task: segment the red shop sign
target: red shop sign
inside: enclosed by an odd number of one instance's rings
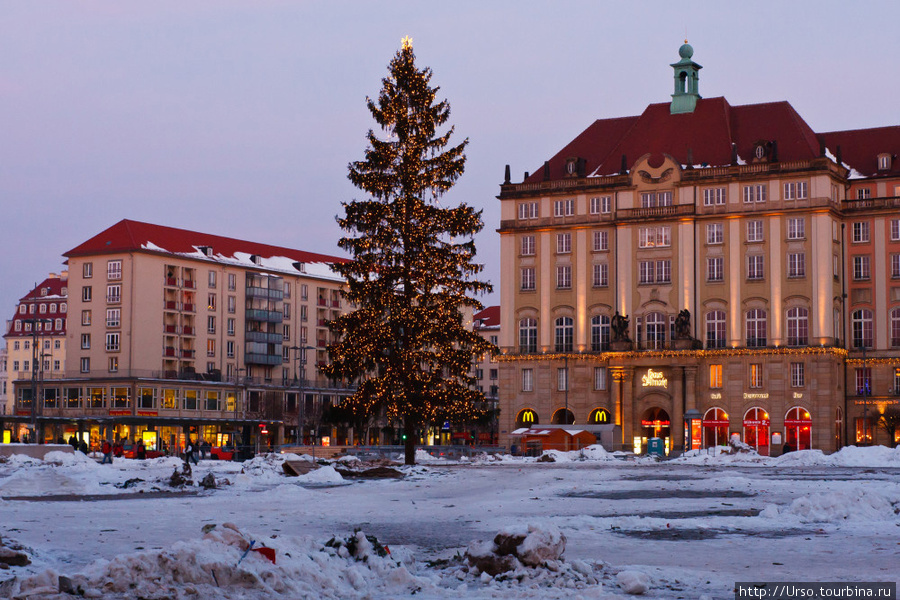
[[[126,416],[131,415],[131,411],[127,410],[116,410],[110,409],[109,412],[109,416]]]
[[[744,427],[768,427],[770,424],[770,420],[766,419],[767,420],[746,420],[746,418],[743,422]]]
[[[729,426],[730,422],[727,420],[702,420],[702,425],[706,427],[714,427]]]
[[[670,421],[666,420],[665,421],[659,420],[652,421],[650,420],[642,420],[640,424],[644,427],[670,427]]]
[[[785,420],[785,426],[811,426],[811,419],[801,420],[795,420]]]

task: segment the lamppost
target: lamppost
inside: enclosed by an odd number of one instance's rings
[[[298,412],[297,441],[298,445],[303,445],[304,418],[305,402],[304,394],[306,355],[306,350],[315,350],[315,347],[307,345],[305,346],[293,346],[289,349],[297,352],[298,365],[297,369],[298,401]]]
[[[34,443],[38,443],[37,420],[38,371],[41,354],[38,347],[38,326],[47,322],[52,323],[52,320],[46,319],[25,319],[24,322],[31,325],[32,339],[31,387],[31,420],[32,436]]]
[[[241,373],[247,370],[243,368],[237,368],[235,376],[234,409],[234,432],[232,442],[233,454],[236,458],[238,454],[238,446],[237,442],[240,429],[239,422],[239,406],[241,403],[240,391],[241,379]]]

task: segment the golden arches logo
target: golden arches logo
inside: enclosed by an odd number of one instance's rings
[[[535,413],[531,410],[524,410],[521,414],[520,420],[524,423],[533,423],[536,421],[536,417]]]

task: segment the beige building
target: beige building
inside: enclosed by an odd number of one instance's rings
[[[38,404],[42,436],[47,439],[76,434],[96,441],[106,436],[127,441],[144,440],[149,449],[182,446],[187,435],[215,446],[226,444],[236,435],[239,442],[268,446],[298,439],[298,424],[303,424],[303,441],[333,443],[336,432],[318,429],[322,409],[351,392],[318,376],[316,365],[326,360],[327,321],[342,312],[341,279],[329,267],[340,258],[166,227],[124,220],[67,252],[69,276],[67,359],[65,371],[44,377]],[[20,375],[15,382],[16,414],[30,409],[29,385]]]
[[[475,358],[475,372],[476,386],[485,396],[484,410],[495,411],[499,410],[499,363],[496,357],[489,353]],[[495,305],[484,308],[473,316],[473,330],[486,340],[494,345],[499,346],[501,328],[500,315],[500,306]],[[496,444],[498,440],[497,421],[492,420],[490,425],[481,427],[477,433],[475,441],[478,444]]]
[[[671,102],[651,105],[639,116],[598,120],[520,184],[507,179],[501,187],[501,269],[501,320],[507,324],[500,337],[501,445],[515,429],[545,423],[591,427],[611,424],[617,428],[616,448],[641,450],[656,436],[672,450],[720,445],[735,434],[764,453],[800,448],[834,450],[849,443],[887,443],[887,433],[874,428],[879,414],[897,405],[900,392],[900,170],[900,127],[816,134],[786,102],[732,107],[724,98],[699,97],[699,65],[692,60],[693,49],[685,43],[674,67],[675,87]]]

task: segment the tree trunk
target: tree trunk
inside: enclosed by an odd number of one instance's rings
[[[415,465],[415,448],[416,444],[415,433],[415,425],[411,418],[408,415],[404,421],[405,445],[405,465]]]

